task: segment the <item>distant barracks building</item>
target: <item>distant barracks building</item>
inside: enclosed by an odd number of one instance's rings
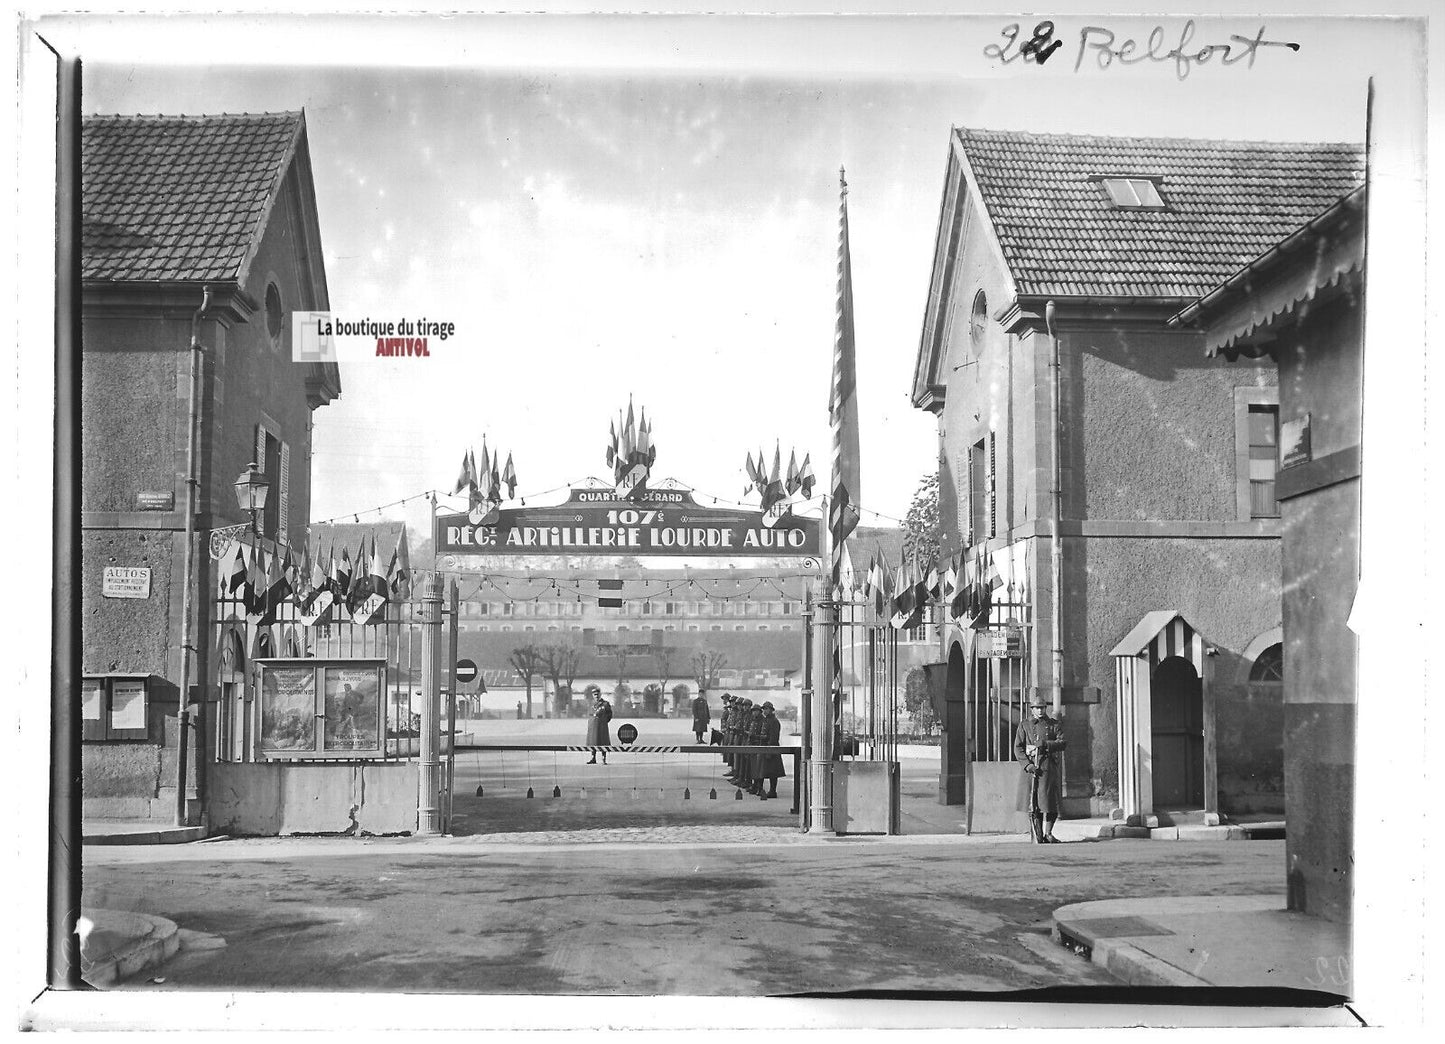
[[[253,460],[271,481],[271,495],[259,523],[265,548],[304,545],[309,514],[312,412],[340,396],[336,366],[291,362],[290,315],[294,309],[327,310],[328,298],[304,114],[292,113],[214,116],[98,116],[84,119],[82,140],[83,238],[82,474],[83,814],[168,818],[175,808],[180,691],[192,325],[208,286],[211,301],[197,328],[204,358],[197,409],[199,420],[195,657],[190,700],[206,704],[207,747],[214,752],[218,659],[211,616],[217,581],[210,530],[250,522],[239,510],[232,484]]]
[[[977,828],[1012,824],[1014,765],[1006,742],[1030,690],[1062,686],[1065,815],[1111,814],[1142,825],[1218,821],[1219,814],[1284,811],[1284,678],[1303,664],[1282,649],[1278,378],[1271,358],[1210,358],[1202,332],[1169,320],[1363,184],[1363,150],[1349,144],[1286,144],[1046,135],[955,128],[951,133],[942,207],[911,398],[938,420],[941,512],[947,553],[961,550],[981,575],[993,568],[1011,584],[987,624],[1016,624],[1024,638],[1012,659],[977,655],[976,635],[952,623],[941,629],[946,734],[939,794],[948,804],[964,801],[966,780],[974,789]],[[1051,573],[1056,446],[1062,583],[1056,592]],[[1055,679],[1052,654],[1056,639],[1062,649],[1062,676]],[[1056,597],[1062,628],[1053,632]]]

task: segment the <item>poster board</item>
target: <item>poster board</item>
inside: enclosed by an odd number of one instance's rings
[[[259,676],[257,690],[260,694],[258,752],[262,759],[371,759],[383,757],[382,709],[385,663],[383,659],[351,659],[276,658],[255,660]]]

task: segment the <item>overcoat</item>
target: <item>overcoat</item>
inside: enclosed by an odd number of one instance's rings
[[[1059,755],[1066,745],[1059,722],[1046,714],[1036,721],[1031,717],[1020,723],[1015,735],[1014,753],[1021,766],[1016,808],[1020,811],[1031,813],[1037,812],[1056,819],[1059,813],[1061,789],[1061,771]],[[1027,771],[1031,764],[1039,769],[1037,775]],[[1030,757],[1029,748],[1035,748],[1035,753]]]
[[[786,776],[783,758],[779,753],[761,755],[761,769],[758,776],[763,779],[776,779]],[[781,726],[779,719],[775,716],[765,716],[762,745],[775,746],[780,744]]]
[[[611,744],[609,724],[613,714],[611,704],[604,700],[599,704],[595,705],[588,721],[586,744],[590,746],[605,746]]]
[[[706,698],[700,694],[692,701],[693,721],[693,731],[697,733],[706,730],[710,722],[710,709]]]
[[[765,733],[763,712],[758,708],[754,708],[749,714],[745,724],[746,730],[740,742],[752,746],[762,745]],[[762,755],[754,754],[744,755],[744,777],[750,780],[758,780],[762,778]]]

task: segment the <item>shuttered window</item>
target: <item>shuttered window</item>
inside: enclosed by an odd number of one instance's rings
[[[990,464],[989,439],[976,442],[969,452],[970,545],[984,540],[992,535],[991,527],[992,509],[991,482],[992,468]]]
[[[283,544],[289,544],[289,468],[290,454],[289,445],[281,441],[277,429],[265,420],[256,425],[255,462],[270,483],[265,506],[258,519],[261,535]]]
[[[279,483],[277,540],[281,543],[289,546],[289,474],[289,445],[281,441],[279,457]]]
[[[987,504],[988,518],[987,533],[990,538],[997,536],[997,481],[996,458],[996,440],[994,432],[990,432],[987,438]]]

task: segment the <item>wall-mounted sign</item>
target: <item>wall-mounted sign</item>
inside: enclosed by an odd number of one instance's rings
[[[1008,627],[981,630],[976,634],[974,650],[976,656],[991,658],[1021,658],[1023,654],[1023,632],[1021,628]]]
[[[1307,412],[1300,417],[1281,422],[1279,439],[1280,465],[1282,469],[1309,462],[1312,458],[1311,451],[1310,426],[1311,415]]]
[[[151,571],[149,567],[132,567],[108,566],[103,568],[102,587],[102,596],[112,598],[147,599],[151,592]]]
[[[765,526],[762,512],[697,505],[689,492],[680,490],[650,490],[631,500],[619,500],[613,491],[573,489],[567,502],[557,506],[499,510],[494,525],[474,525],[466,514],[438,515],[435,537],[437,552],[470,555],[542,555],[595,554],[637,556],[708,556],[759,557],[784,555],[816,556],[820,553],[819,520],[790,516]]]
[[[138,511],[167,511],[174,510],[174,503],[175,499],[173,491],[142,490],[137,493],[136,501]]]

